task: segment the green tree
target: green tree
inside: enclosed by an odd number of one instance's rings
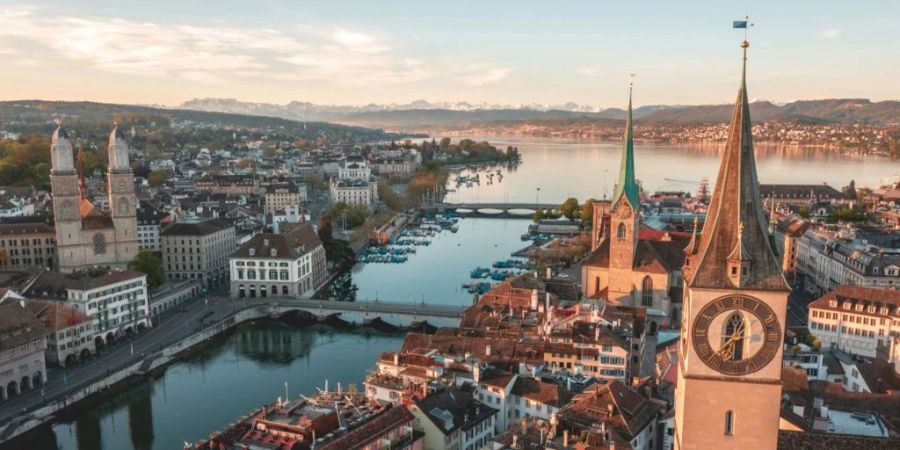
[[[169,173],[166,171],[153,171],[149,173],[147,178],[149,185],[153,187],[159,187],[165,184],[169,179]]]
[[[309,174],[304,178],[304,182],[313,190],[318,191],[326,190],[329,186],[323,176],[316,174]]]
[[[573,219],[576,217],[576,213],[580,210],[579,204],[576,198],[569,197],[560,207],[560,212],[568,219]]]
[[[542,209],[538,209],[536,210],[535,210],[532,216],[532,218],[534,222],[538,222],[544,218],[544,212]]]
[[[803,206],[799,208],[798,213],[801,217],[805,219],[809,219],[811,216],[811,211],[810,207],[806,206]]]
[[[133,261],[128,264],[129,268],[143,273],[147,275],[147,281],[148,285],[152,290],[163,284],[165,280],[159,259],[155,253],[147,250],[143,250],[138,253]]]
[[[347,229],[353,229],[362,225],[371,214],[371,212],[369,208],[365,206],[356,204],[350,204],[342,202],[337,202],[332,208],[329,213],[333,219],[346,225]]]

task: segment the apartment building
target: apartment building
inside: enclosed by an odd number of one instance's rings
[[[809,304],[808,330],[821,341],[823,348],[836,348],[850,354],[873,358],[879,356],[893,363],[897,363],[900,358],[900,291],[893,289],[883,289],[864,286],[840,285],[833,290]]]
[[[310,298],[326,279],[326,262],[324,248],[314,228],[309,224],[301,224],[283,234],[262,233],[254,236],[229,257],[230,283],[231,298],[277,297]]]
[[[199,280],[204,287],[211,288],[227,286],[229,277],[228,258],[236,249],[235,228],[232,222],[226,219],[214,219],[193,223],[174,223],[165,228],[161,233],[161,241],[163,255],[162,262],[167,279],[172,280]]]
[[[17,221],[12,223],[0,223],[0,270],[7,271],[22,271],[41,270],[54,267],[56,263],[56,237],[54,227],[42,221],[30,222],[21,222]]]

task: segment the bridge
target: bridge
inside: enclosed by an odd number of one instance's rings
[[[373,324],[378,322],[382,324],[399,328],[415,327],[425,323],[435,327],[459,327],[465,307],[458,305],[442,305],[411,302],[359,301],[347,302],[307,299],[271,298],[263,299],[248,299],[242,309],[256,309],[256,316],[282,317],[288,314],[300,314],[320,322],[326,322],[330,320],[338,320],[352,326]]]
[[[450,211],[454,211],[463,216],[478,215],[487,217],[492,216],[496,217],[513,216],[529,217],[538,209],[554,211],[558,210],[561,203],[507,203],[497,202],[493,203],[488,202],[484,203],[439,203],[422,207],[423,210],[429,210],[441,212]]]

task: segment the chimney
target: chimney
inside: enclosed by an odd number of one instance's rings
[[[552,278],[552,271],[550,267],[547,267],[546,270],[546,277],[544,277],[548,279]]]
[[[481,372],[480,363],[477,364],[473,366],[473,382],[477,384],[478,383],[480,383],[480,378]]]
[[[568,444],[569,434],[569,430],[565,429],[567,430],[563,430],[563,447],[566,448],[570,445]]]
[[[595,334],[594,332],[595,336],[594,337],[595,341],[599,341],[601,326],[600,328],[599,324],[595,324],[594,328]]]
[[[397,366],[399,366],[400,362],[400,357],[398,352],[395,352],[393,356],[394,365]]]
[[[551,296],[549,292],[546,292],[545,295],[545,311],[549,313],[551,304]]]
[[[485,347],[485,353],[486,357],[490,357],[492,353],[491,354],[492,349],[490,344],[487,344]]]
[[[531,298],[531,305],[530,307],[532,311],[536,311],[538,308],[538,303],[539,297],[538,290],[536,289],[532,289]]]

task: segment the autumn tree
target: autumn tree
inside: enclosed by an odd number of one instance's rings
[[[571,220],[575,218],[580,209],[579,204],[576,198],[571,197],[566,199],[564,203],[560,206],[560,211],[566,218]]]
[[[169,179],[169,173],[166,171],[151,171],[147,177],[147,180],[150,186],[155,187],[159,187],[164,185]]]

